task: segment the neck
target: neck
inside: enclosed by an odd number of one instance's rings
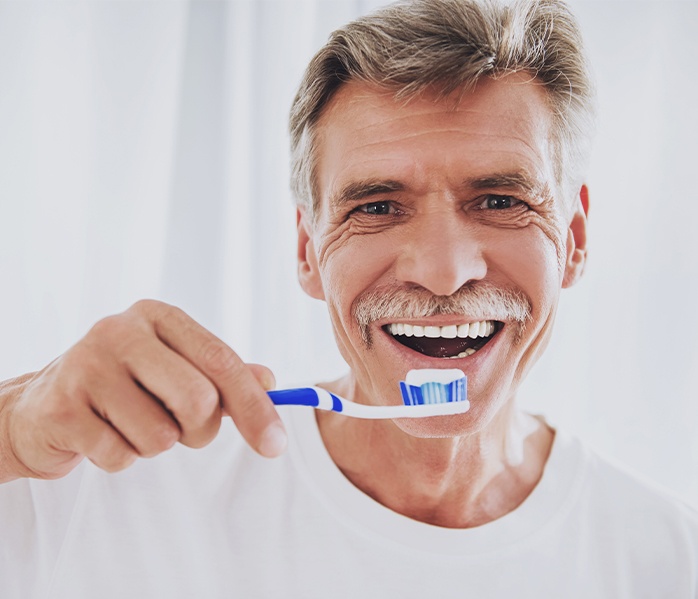
[[[518,507],[531,492],[540,479],[551,448],[554,433],[548,426],[536,418],[518,411],[512,403],[506,407],[481,431],[453,438],[417,438],[402,431],[391,421],[354,419],[327,412],[317,412],[320,433],[331,457],[346,477],[363,492],[392,510],[419,521],[450,528],[467,528],[481,525],[501,517]],[[345,380],[326,386],[333,391],[352,398]]]

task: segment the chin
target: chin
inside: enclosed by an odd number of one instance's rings
[[[484,403],[477,404],[471,399],[471,408],[467,413],[450,416],[437,416],[425,418],[408,419],[404,418],[392,420],[402,432],[417,438],[453,438],[473,435],[482,431],[490,421],[493,415],[491,410],[483,409]]]

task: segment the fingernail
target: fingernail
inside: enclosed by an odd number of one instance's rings
[[[275,378],[271,372],[264,372],[262,379],[262,385],[265,391],[271,390],[275,388],[276,384]]]
[[[280,422],[273,422],[263,432],[259,446],[259,453],[265,457],[276,457],[280,455],[285,451],[287,444],[287,435],[283,426]]]

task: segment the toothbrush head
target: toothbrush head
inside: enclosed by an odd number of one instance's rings
[[[467,377],[460,369],[417,369],[408,371],[405,381],[400,381],[400,388],[404,404],[409,406],[467,401]]]

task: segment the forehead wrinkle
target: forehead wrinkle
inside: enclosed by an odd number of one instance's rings
[[[379,124],[375,121],[375,116],[370,119],[371,121],[355,129],[361,131],[368,129],[373,130],[377,126],[387,126],[404,121],[412,122],[416,118],[428,117],[432,120],[440,121],[445,114],[451,117],[458,114],[464,115],[467,114],[478,114],[482,111],[478,111],[471,109],[466,110],[432,110],[414,111],[407,114],[397,114],[393,115],[387,114],[381,115]],[[398,106],[397,110],[401,110]]]
[[[477,117],[484,116],[487,120],[494,116],[501,121],[509,121],[517,126],[534,118],[537,111],[531,111],[524,115],[512,115],[510,110],[504,110],[493,116],[488,110],[478,107],[464,107],[460,106],[448,107],[438,105],[420,110],[413,108],[408,105],[395,105],[387,107],[380,102],[367,116],[362,118],[365,124],[358,126],[355,131],[373,130],[377,127],[394,125],[403,121],[412,122],[416,119],[421,119],[428,125],[435,122],[437,127],[446,120],[451,122],[445,124],[445,128],[478,125]],[[336,119],[330,113],[339,111],[342,117],[349,116],[356,112],[360,112],[367,107],[360,100],[354,99],[342,110],[335,107],[333,111],[329,111],[322,116],[325,125],[331,124]],[[550,125],[550,115],[546,115],[546,125]],[[476,117],[475,122],[471,117]],[[370,98],[368,103],[372,103]]]
[[[452,127],[434,128],[430,128],[427,130],[408,132],[400,131],[402,132],[389,136],[385,136],[379,139],[372,141],[359,142],[360,144],[356,149],[366,148],[368,147],[407,140],[435,134],[451,134],[473,138],[479,137],[497,139],[512,139],[522,143],[528,148],[537,153],[540,149],[533,145],[521,135],[510,132],[506,134],[483,131],[473,131],[466,126],[460,127]],[[353,131],[354,135],[364,130],[368,130],[374,134],[376,130],[376,124],[358,128]]]
[[[535,162],[548,158],[548,150],[533,144],[523,136],[490,132],[475,132],[449,128],[407,133],[403,132],[393,136],[371,141],[358,141],[359,145],[349,149],[349,155],[362,154],[377,147],[382,150],[388,144],[403,143],[424,136],[428,136],[434,132],[451,134],[469,137],[468,144],[485,144],[489,141],[501,139],[515,141],[531,152],[530,156],[523,155],[523,159],[528,162],[533,158]],[[510,153],[520,154],[522,149],[510,148],[506,149],[500,148],[494,150],[503,153]],[[476,150],[481,151],[493,151],[490,147],[485,146],[478,148],[469,148],[467,154],[472,154]],[[477,139],[483,139],[479,143]]]
[[[444,105],[443,101],[436,101],[421,109],[415,107],[413,103],[383,103],[380,97],[364,96],[358,96],[347,102],[345,109],[338,109],[335,105],[324,114],[322,120],[328,122],[332,120],[331,114],[338,111],[351,113],[355,110],[361,113],[367,104],[373,104],[374,109],[368,123],[357,130],[376,127],[376,118],[380,119],[380,124],[390,124],[404,120],[411,121],[416,118],[425,117],[433,120],[450,119],[462,117],[479,116],[484,115],[487,119],[492,116],[487,110],[477,106],[469,106],[465,107],[457,103],[453,105]],[[510,110],[503,110],[496,116],[501,120],[509,120],[518,124],[522,119],[522,115],[511,115]]]

